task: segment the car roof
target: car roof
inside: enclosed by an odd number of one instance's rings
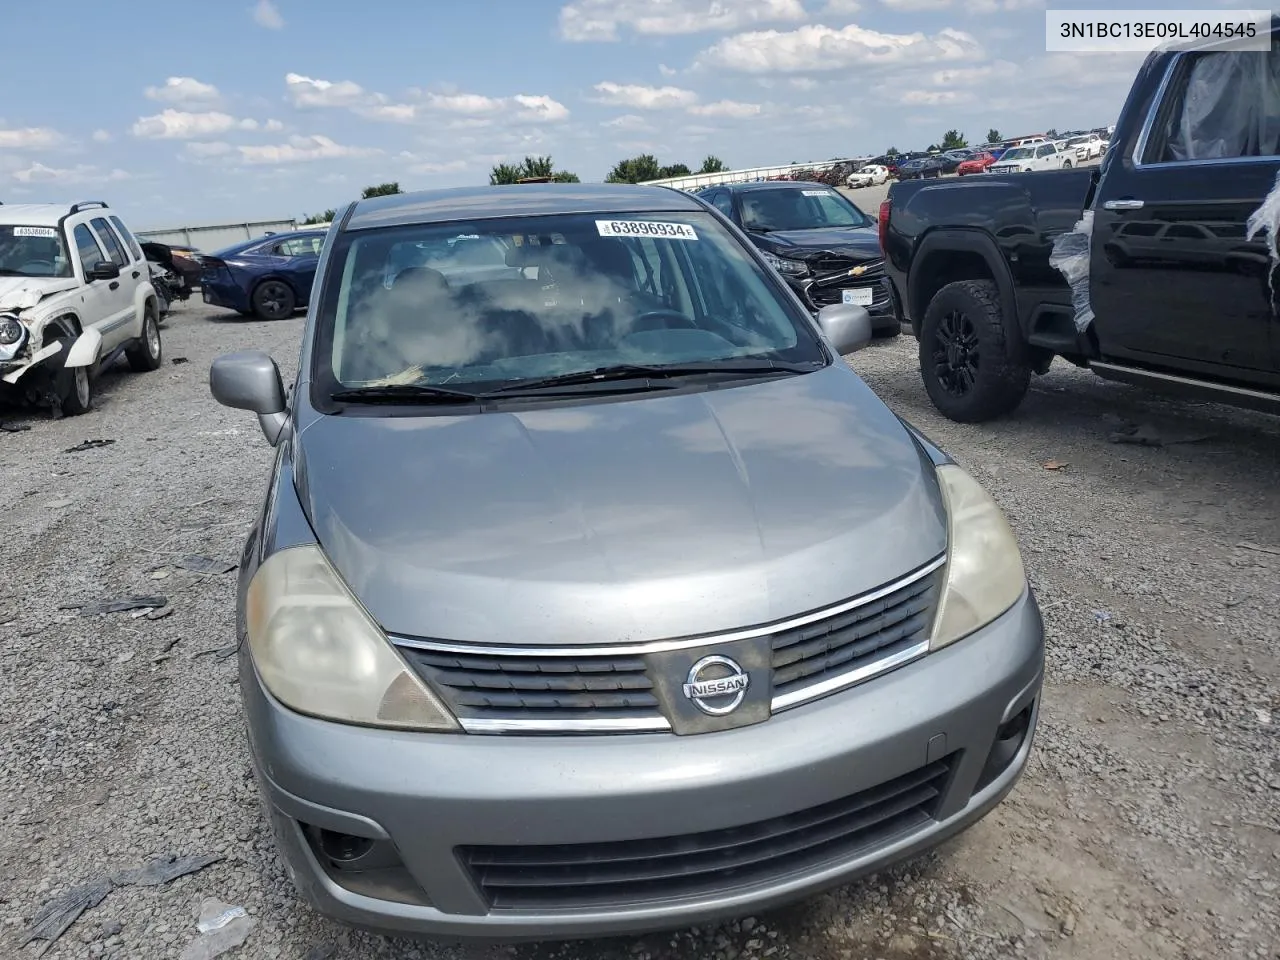
[[[63,217],[68,215],[70,204],[0,204],[0,222],[10,225],[31,225],[56,226]]]
[[[586,213],[618,214],[632,212],[669,212],[702,210],[701,204],[687,194],[669,188],[622,184],[560,184],[546,183],[452,188],[391,195],[358,201],[344,224],[344,230],[358,230],[401,225],[472,220]]]
[[[764,190],[812,189],[828,185],[814,181],[780,181],[757,181],[741,183],[715,185],[716,187],[741,192],[748,192]],[[713,189],[709,187],[705,189]]]

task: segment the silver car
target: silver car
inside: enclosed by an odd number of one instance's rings
[[[937,845],[991,811],[1024,771],[1036,724],[1043,666],[1042,624],[1012,532],[995,503],[965,471],[894,415],[840,358],[869,341],[869,319],[861,306],[829,305],[814,320],[746,238],[702,200],[666,188],[521,184],[363,199],[340,212],[324,244],[293,388],[264,353],[229,354],[213,364],[210,386],[220,403],[253,411],[277,453],[264,506],[244,550],[239,599],[240,682],[254,764],[282,857],[302,894],[321,911],[357,925],[447,937],[562,938],[678,927],[756,911],[835,886]]]

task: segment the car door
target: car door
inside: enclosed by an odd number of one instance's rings
[[[119,344],[123,336],[121,329],[128,317],[121,305],[120,280],[90,280],[90,274],[99,263],[109,261],[109,257],[86,221],[73,226],[72,234],[82,277],[85,283],[82,295],[82,326],[86,329],[92,327],[102,336],[102,352],[108,352]]]
[[[1098,334],[1105,353],[1155,364],[1230,377],[1232,371],[1275,371],[1280,354],[1273,300],[1274,269],[1263,234],[1247,240],[1247,220],[1276,184],[1280,147],[1275,90],[1280,89],[1280,50],[1266,52],[1218,51],[1180,54],[1172,58],[1160,90],[1135,144],[1132,157],[1111,157],[1099,185],[1095,205],[1091,268],[1091,292]],[[1123,256],[1126,236],[1147,235],[1139,259]]]
[[[90,226],[110,260],[120,268],[120,275],[115,282],[118,286],[108,283],[108,291],[117,306],[115,319],[119,320],[119,326],[112,330],[112,334],[120,339],[131,338],[141,332],[140,318],[137,312],[137,288],[149,279],[145,263],[135,259],[133,252],[127,242],[103,216],[90,219]]]
[[[1055,148],[1050,144],[1041,144],[1035,147],[1034,164],[1033,162],[1034,169],[1039,170],[1051,169],[1056,165],[1054,161]]]

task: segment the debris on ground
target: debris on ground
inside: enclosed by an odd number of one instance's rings
[[[176,365],[185,364],[189,362],[188,358],[183,356],[179,356],[171,358],[171,364]]]
[[[72,505],[73,501],[69,499],[61,499],[57,500],[51,501],[44,505],[48,509],[60,509]]]
[[[161,620],[170,616],[173,612],[173,607],[168,605],[161,608],[147,611],[144,615],[146,619],[153,621]]]
[[[6,423],[0,422],[0,432],[13,433],[25,432],[31,429],[30,424],[10,423]]]
[[[1179,431],[1168,427],[1162,428],[1150,423],[1130,423],[1124,422],[1119,428],[1109,433],[1108,441],[1112,443],[1156,447],[1202,442],[1213,438],[1213,433]]]
[[[159,609],[165,607],[168,603],[167,597],[157,595],[153,596],[132,596],[114,599],[96,601],[80,606],[79,610],[80,616],[89,616],[123,612],[142,609]]]
[[[177,565],[183,569],[196,573],[221,575],[235,570],[238,564],[197,555],[187,555],[180,560]]]
[[[1069,463],[1054,459],[1050,459],[1043,464],[1043,469],[1050,471],[1059,471],[1069,466]]]
[[[182,857],[171,856],[156,859],[139,868],[121,871],[77,886],[48,902],[37,912],[21,946],[36,940],[46,941],[35,955],[42,956],[76,921],[84,912],[99,905],[114,888],[125,886],[159,886],[185,875],[196,872],[222,860],[223,856],[204,856]]]
[[[231,905],[212,898],[206,898],[201,903],[198,912],[197,937],[188,943],[180,956],[180,960],[212,960],[243,945],[257,922],[256,918],[250,917],[242,906]]]
[[[64,451],[66,453],[78,453],[111,445],[117,442],[113,439],[92,439],[86,440],[79,444]]]

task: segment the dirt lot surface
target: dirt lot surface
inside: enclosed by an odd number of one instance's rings
[[[167,855],[222,858],[198,872],[159,885],[110,881],[80,892],[91,905],[46,957],[176,958],[195,936],[196,908],[205,896],[244,907],[256,923],[236,957],[298,960],[614,958],[884,960],[974,958],[1280,958],[1280,419],[1173,401],[1056,366],[1010,420],[974,428],[943,421],[926,402],[910,337],[875,345],[850,360],[893,408],[917,424],[985,482],[1010,515],[1045,614],[1050,654],[1042,722],[1031,768],[1009,800],[975,828],[926,858],[790,908],[715,928],[601,943],[447,947],[390,940],[341,928],[298,906],[273,855],[248,767],[232,657],[234,576],[182,569],[186,554],[234,562],[262,494],[271,456],[251,416],[215,406],[206,387],[209,362],[221,351],[250,346],[269,349],[291,374],[302,321],[250,323],[193,304],[179,311],[164,331],[166,362],[155,374],[110,371],[101,382],[100,408],[84,418],[57,421],[0,411],[0,423],[24,432],[0,432],[0,480],[8,503],[0,566],[0,957],[34,957],[42,942],[20,946],[40,906],[71,889]],[[70,607],[96,600],[158,593],[172,613],[155,619],[123,613],[85,616]]]

